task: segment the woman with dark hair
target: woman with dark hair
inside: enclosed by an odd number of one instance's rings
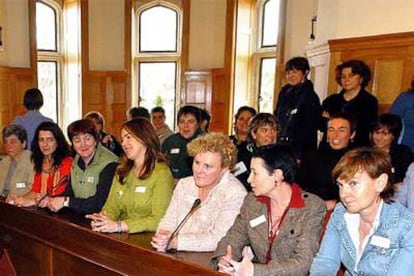
[[[393,114],[385,113],[380,115],[373,125],[370,134],[370,136],[373,147],[382,150],[391,156],[392,174],[391,182],[395,190],[402,182],[409,166],[414,160],[414,154],[408,146],[402,144],[398,144],[398,137],[400,136],[402,129],[402,122],[400,116]]]
[[[381,150],[370,148],[357,148],[346,153],[334,168],[332,176],[337,182],[342,203],[337,205],[330,219],[318,253],[314,260],[311,268],[310,275],[336,275],[341,265],[345,268],[345,275],[411,275],[414,270],[414,251],[414,218],[413,214],[400,204],[393,202],[392,197],[394,192],[390,182],[391,176],[391,163],[388,154]]]
[[[325,214],[325,205],[323,201],[312,194],[303,191],[294,181],[297,163],[293,153],[287,145],[274,145],[273,146],[260,148],[254,153],[251,162],[251,173],[248,180],[251,184],[253,192],[247,195],[241,208],[240,214],[225,236],[219,243],[211,261],[212,266],[227,274],[234,275],[307,275],[313,258],[319,247],[320,232]],[[245,249],[250,247],[252,251]]]
[[[331,177],[333,168],[340,159],[352,146],[352,140],[355,135],[355,124],[349,114],[343,113],[332,115],[328,120],[327,135],[327,146],[311,151],[304,155],[300,167],[297,180],[303,189],[316,195],[325,200],[328,211],[333,210],[336,204],[339,200],[339,194],[338,187]]]
[[[70,171],[73,159],[71,155],[70,147],[66,140],[62,131],[56,123],[50,122],[42,122],[36,130],[32,144],[32,152],[31,159],[34,165],[35,174],[31,191],[25,195],[17,197],[9,197],[9,203],[25,207],[36,205],[42,207],[46,207],[49,197],[57,196],[63,193],[70,180]]]
[[[281,127],[281,131],[278,136],[279,141],[291,144],[298,159],[301,159],[304,153],[317,148],[317,133],[320,120],[321,108],[319,97],[314,90],[313,83],[307,78],[310,71],[310,67],[307,59],[303,57],[293,57],[285,64],[285,69],[287,84],[283,86],[279,94],[276,108],[274,113]]]
[[[354,138],[354,142],[355,146],[370,146],[369,135],[372,123],[376,120],[378,113],[378,102],[376,98],[365,89],[371,79],[371,72],[369,67],[361,60],[350,60],[344,62],[336,67],[336,81],[343,88],[340,92],[329,96],[322,102],[322,117],[325,119],[321,125],[321,129],[324,133],[324,137],[321,142],[320,146],[326,146],[326,122],[331,115],[341,112],[348,113],[353,116],[356,123],[356,134]]]
[[[230,138],[235,145],[239,148],[241,145],[246,143],[248,137],[249,129],[249,123],[251,118],[255,116],[257,112],[253,107],[247,106],[241,106],[237,111],[235,115],[234,128],[234,135],[231,135]]]
[[[70,185],[67,186],[63,194],[49,199],[47,205],[50,210],[56,212],[65,207],[81,213],[99,212],[106,201],[117,165],[118,157],[99,142],[99,132],[95,123],[89,119],[82,119],[71,123],[68,127],[68,136],[71,142],[76,155],[72,164]]]
[[[174,183],[171,173],[160,150],[160,145],[159,140],[155,131],[149,120],[142,118],[135,118],[124,123],[121,128],[121,143],[124,153],[116,172],[108,198],[100,213],[96,213],[85,216],[91,220],[91,226],[93,231],[109,233],[118,232],[125,232],[134,233],[148,231],[155,231],[160,220],[163,216],[168,206],[173,191]]]

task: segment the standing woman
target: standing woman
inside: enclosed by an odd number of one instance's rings
[[[57,212],[64,206],[81,213],[86,213],[99,212],[106,201],[117,165],[118,157],[100,142],[99,130],[96,124],[90,119],[82,119],[71,123],[68,127],[68,135],[76,155],[71,170],[71,180],[63,195],[48,199],[48,208],[52,211]]]
[[[19,206],[27,207],[32,206],[37,204],[41,207],[46,207],[50,195],[52,197],[62,194],[70,181],[70,172],[73,159],[71,155],[70,147],[66,140],[62,131],[56,123],[50,122],[43,122],[38,127],[35,132],[34,138],[32,144],[32,152],[31,159],[34,165],[35,175],[31,191],[25,195],[17,197],[13,196],[9,197],[8,202]]]
[[[142,118],[135,118],[124,123],[121,128],[121,144],[125,154],[122,156],[120,164],[117,169],[108,198],[100,213],[96,213],[85,216],[91,220],[91,226],[93,231],[109,233],[118,232],[125,232],[134,233],[148,231],[155,231],[160,220],[163,216],[169,204],[174,185],[173,177],[160,150],[160,145],[159,140],[155,131],[149,120]]]
[[[325,120],[321,126],[321,130],[325,133],[320,146],[326,146],[326,122],[330,116],[340,112],[348,113],[352,115],[357,125],[354,141],[355,146],[370,146],[369,134],[372,124],[378,116],[378,102],[376,98],[365,89],[371,78],[371,72],[368,66],[361,60],[350,60],[341,64],[336,67],[336,81],[343,88],[339,93],[331,95],[324,100],[322,104],[322,116]]]

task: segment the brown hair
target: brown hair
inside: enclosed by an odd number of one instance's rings
[[[391,169],[392,167],[389,155],[384,151],[373,148],[356,148],[358,149],[351,150],[346,153],[335,166],[332,172],[332,177],[335,182],[337,178],[341,179],[348,180],[354,177],[355,174],[362,171],[366,172],[373,180],[385,173],[388,177],[387,184],[384,189],[380,194],[380,196],[386,203],[391,202],[394,192],[393,188],[391,186],[391,177],[392,173]]]
[[[100,141],[99,136],[98,130],[95,122],[91,119],[84,118],[86,119],[81,119],[73,122],[68,126],[67,130],[68,136],[71,142],[72,142],[74,136],[83,133],[92,135],[98,143]]]
[[[135,138],[144,144],[147,148],[144,159],[144,164],[143,168],[140,173],[139,178],[142,180],[148,178],[152,173],[155,167],[156,161],[164,162],[165,158],[160,149],[160,143],[157,135],[154,129],[149,120],[143,117],[139,117],[130,120],[122,124],[121,129],[123,129],[133,136]],[[123,184],[126,176],[131,170],[134,164],[134,161],[127,158],[125,154],[122,154],[120,164],[117,169],[117,174],[119,178],[120,183]]]

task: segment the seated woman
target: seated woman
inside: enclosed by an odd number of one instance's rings
[[[23,207],[27,207],[37,205],[40,207],[46,207],[49,197],[61,195],[70,181],[70,171],[73,159],[71,155],[70,147],[66,140],[62,131],[56,123],[50,122],[43,122],[38,127],[35,132],[34,138],[32,144],[32,152],[31,159],[34,165],[35,174],[31,190],[26,194],[21,196],[11,195],[8,198],[8,203]]]
[[[402,130],[402,122],[400,116],[393,114],[385,113],[380,115],[374,123],[370,133],[370,136],[373,147],[382,150],[390,155],[392,167],[392,174],[391,183],[396,191],[402,182],[409,165],[414,161],[414,155],[409,147],[402,144],[398,144],[398,139]]]
[[[247,142],[249,131],[249,123],[251,118],[256,115],[256,111],[253,107],[247,106],[241,106],[237,111],[235,115],[234,130],[234,135],[231,135],[230,138],[234,144],[238,147]]]
[[[27,132],[21,125],[10,125],[3,128],[2,132],[2,136],[4,144],[5,156],[0,161],[0,194],[7,197],[9,194],[22,195],[27,193],[31,188],[34,174],[33,165],[30,159],[31,151],[25,150],[27,146]]]
[[[325,216],[325,203],[315,195],[302,191],[300,187],[293,182],[296,171],[296,161],[292,150],[285,145],[275,145],[258,149],[253,155],[251,162],[251,172],[248,180],[252,186],[253,192],[246,197],[239,215],[225,236],[219,243],[211,261],[212,266],[222,272],[233,275],[307,275],[313,258],[319,247],[319,240],[322,223]],[[252,251],[248,253],[248,246]]]
[[[57,196],[49,199],[47,205],[50,210],[56,212],[62,208],[67,207],[81,213],[86,213],[99,212],[106,201],[113,179],[117,165],[118,157],[102,145],[99,141],[99,133],[96,125],[91,119],[83,119],[71,123],[68,127],[68,136],[76,153],[71,170],[71,178],[70,185],[67,186],[62,196]]]
[[[410,210],[414,212],[414,163],[410,163],[412,164],[408,167],[406,174],[400,187],[397,189],[396,194],[396,198],[398,202],[399,202]]]
[[[312,264],[310,275],[336,275],[342,263],[346,271],[344,275],[411,275],[414,270],[414,226],[414,216],[410,211],[398,203],[392,201],[393,190],[391,186],[391,164],[388,154],[381,150],[369,148],[360,148],[349,151],[345,154],[334,168],[332,175],[338,184],[342,204],[337,205],[330,219],[319,251]]]
[[[195,158],[192,166],[193,176],[182,179],[177,184],[170,204],[164,217],[161,221],[152,241],[153,247],[160,251],[165,251],[171,248],[188,251],[213,251],[216,247],[219,240],[224,236],[238,214],[246,192],[243,186],[230,172],[235,163],[236,153],[236,147],[224,134],[210,133],[199,137],[188,144],[188,153]],[[190,211],[196,198],[201,201],[201,205],[187,220],[178,234],[170,237],[174,230]],[[169,240],[172,242],[166,247]]]
[[[120,164],[117,169],[108,198],[100,213],[96,213],[85,216],[91,220],[91,226],[93,231],[110,233],[117,232],[125,232],[134,233],[148,231],[155,231],[160,220],[164,215],[170,201],[174,185],[173,178],[170,171],[160,150],[160,143],[155,131],[149,120],[139,117],[125,122],[121,127],[121,144],[125,154],[121,158]]]
[[[276,144],[278,131],[280,128],[277,122],[275,117],[269,113],[258,113],[250,120],[248,130],[248,138],[247,143],[241,144],[238,148],[237,163],[235,169],[234,174],[242,183],[245,187],[247,191],[251,191],[251,187],[247,180],[250,172],[250,162],[252,155],[256,150],[257,148],[273,144]]]
[[[311,151],[304,155],[298,172],[298,176],[297,180],[303,189],[316,195],[325,200],[328,211],[333,210],[336,204],[339,200],[339,194],[338,187],[331,177],[332,170],[341,157],[352,147],[351,141],[355,135],[355,125],[351,116],[346,113],[340,113],[330,117],[328,121],[327,134],[328,145],[313,151]]]

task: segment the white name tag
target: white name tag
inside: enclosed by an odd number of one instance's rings
[[[135,192],[138,193],[145,193],[146,191],[146,187],[144,186],[138,186],[135,188]]]
[[[180,150],[179,148],[174,148],[170,150],[170,153],[173,154],[177,154],[181,151]]]
[[[235,165],[235,171],[233,172],[234,176],[237,176],[247,171],[247,167],[245,166],[244,162],[241,161],[239,162]]]
[[[16,183],[16,188],[21,189],[22,188],[26,188],[26,183],[24,182],[20,182]]]
[[[386,249],[390,248],[390,239],[384,237],[373,235],[371,239],[371,244],[379,247],[386,248]]]
[[[297,107],[296,109],[291,110],[290,114],[292,114],[292,115],[297,113],[298,111]]]
[[[87,182],[89,183],[93,183],[94,181],[94,177],[92,176],[88,177],[87,178]]]
[[[252,228],[253,228],[267,221],[266,220],[266,219],[264,215],[262,215],[254,219],[250,220],[250,222],[249,223]]]

